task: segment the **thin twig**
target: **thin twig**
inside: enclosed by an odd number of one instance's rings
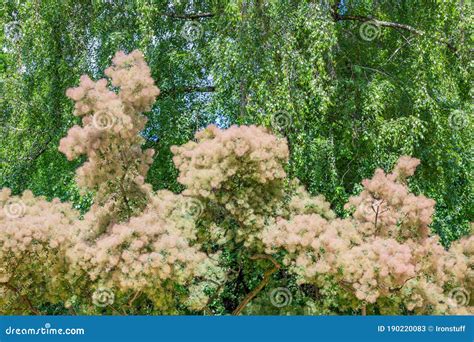
[[[137,291],[130,301],[129,301],[128,305],[131,309],[131,307],[133,303],[138,297],[141,293],[141,291]]]

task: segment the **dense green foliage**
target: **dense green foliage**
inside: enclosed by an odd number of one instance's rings
[[[388,170],[400,155],[410,155],[423,161],[410,185],[413,190],[436,200],[436,216],[432,227],[447,245],[467,232],[474,217],[472,66],[472,9],[468,1],[448,0],[372,1],[368,0],[314,1],[215,0],[101,1],[19,1],[7,0],[1,6],[2,31],[0,35],[0,187],[11,187],[15,194],[29,188],[37,195],[71,200],[84,212],[91,204],[91,194],[80,194],[74,182],[74,171],[81,162],[69,162],[57,149],[59,141],[77,120],[72,114],[72,105],[65,95],[66,88],[76,85],[80,75],[86,73],[98,79],[116,51],[140,49],[144,54],[162,94],[148,116],[149,122],[144,134],[148,146],[158,151],[147,181],[157,189],[180,190],[169,146],[187,142],[196,130],[213,123],[225,128],[235,123],[265,125],[288,138],[291,155],[289,174],[300,179],[312,194],[323,193],[340,216],[347,214],[342,207],[350,195],[360,193],[360,180],[370,176],[378,166]],[[234,309],[240,297],[258,284],[259,278],[241,279],[239,274],[224,295],[228,307],[214,308],[225,312]],[[370,17],[378,24],[369,28],[376,32],[368,38],[364,30]],[[281,273],[276,281],[292,288],[292,280]],[[238,265],[234,255],[229,251],[229,265]],[[250,262],[246,267],[261,267]]]

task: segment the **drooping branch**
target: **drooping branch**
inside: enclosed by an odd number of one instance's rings
[[[164,16],[177,19],[190,20],[196,20],[204,18],[210,18],[215,16],[215,14],[213,13],[192,13],[188,14],[168,13],[161,13],[162,16]]]
[[[353,21],[359,21],[364,22],[371,21],[374,25],[379,26],[393,28],[401,29],[409,31],[414,34],[419,35],[424,35],[424,32],[417,29],[411,26],[394,22],[383,21],[370,17],[354,15],[346,15],[342,16],[337,14],[334,17],[336,21],[348,20]]]
[[[370,22],[374,25],[380,27],[386,27],[394,29],[401,29],[409,32],[413,34],[418,36],[422,36],[426,35],[426,32],[415,28],[409,25],[399,23],[380,20],[370,16],[350,15],[340,15],[338,10],[339,8],[339,0],[331,7],[331,14],[335,22],[342,21],[349,21]],[[457,50],[455,46],[450,42],[446,39],[442,38],[435,38],[436,42],[446,45],[454,54],[457,54]]]

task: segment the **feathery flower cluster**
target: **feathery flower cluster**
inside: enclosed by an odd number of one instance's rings
[[[120,88],[119,96],[126,108],[130,107],[133,108],[132,112],[140,113],[150,110],[157,97],[161,91],[155,86],[150,69],[144,60],[143,55],[140,51],[136,50],[127,55],[121,51],[117,52],[113,60],[113,65],[105,70],[105,74],[111,78],[113,86]]]
[[[113,86],[119,88],[118,94],[108,90],[106,79],[94,83],[86,76],[82,76],[80,87],[68,90],[68,96],[76,102],[75,114],[83,117],[83,127],[74,126],[61,142],[60,150],[71,159],[85,153],[89,159],[77,173],[79,183],[96,191],[94,205],[81,221],[76,223],[76,233],[67,252],[68,259],[71,264],[71,278],[85,272],[92,281],[111,288],[117,288],[121,291],[131,290],[145,292],[158,306],[163,307],[163,295],[157,295],[158,290],[169,291],[169,283],[186,285],[193,279],[204,275],[201,265],[209,265],[208,269],[218,269],[216,263],[200,250],[200,246],[195,243],[196,233],[193,217],[185,214],[192,199],[163,190],[154,195],[151,186],[145,183],[144,178],[153,159],[154,150],[141,151],[143,140],[138,134],[145,128],[146,118],[140,113],[150,109],[159,91],[155,85],[141,53],[136,50],[129,55],[119,52],[115,55],[112,66],[105,71]]]
[[[194,282],[189,288],[190,294],[186,302],[186,304],[190,309],[198,311],[204,309],[207,305],[210,298],[208,293],[218,291],[225,282],[226,280],[226,274],[223,268],[218,266],[218,259],[220,256],[219,252],[211,258],[206,258],[203,262],[199,264],[196,271],[199,276],[199,280]]]
[[[31,191],[27,190],[20,196],[11,196],[11,191],[7,188],[0,190],[0,257],[7,257],[12,255],[19,259],[24,254],[42,252],[46,249],[57,249],[68,240],[72,230],[72,224],[78,219],[79,215],[69,204],[61,203],[59,199],[55,199],[51,202],[46,201],[44,197],[34,197]]]
[[[330,209],[330,203],[321,195],[315,196],[311,196],[306,190],[303,186],[298,186],[292,196],[288,206],[289,214],[290,216],[306,214],[318,214],[322,216],[327,219],[334,219],[336,216],[334,212]]]
[[[190,242],[195,239],[193,232],[194,223],[190,218],[181,214],[180,206],[185,202],[181,195],[176,195],[168,191],[161,191],[152,197],[150,204],[140,216],[133,217],[127,222],[112,225],[109,230],[98,238],[92,241],[81,239],[68,251],[68,257],[72,261],[73,267],[78,274],[85,269],[93,281],[98,280],[102,284],[109,287],[117,286],[122,290],[130,289],[153,292],[156,287],[171,279],[177,283],[184,284],[191,279],[198,276],[199,265],[208,259],[207,255],[199,251],[199,245],[192,246]],[[88,227],[87,222],[84,227]]]
[[[144,178],[153,160],[154,150],[141,151],[143,140],[138,133],[144,129],[147,119],[140,113],[150,109],[159,93],[150,74],[150,70],[139,51],[133,51],[129,56],[119,51],[113,59],[113,65],[104,72],[112,80],[112,85],[119,88],[118,94],[108,89],[106,78],[95,82],[85,75],[81,77],[79,87],[68,89],[67,96],[75,101],[75,115],[82,118],[82,127],[76,125],[69,130],[67,137],[61,140],[59,149],[70,160],[84,154],[89,158],[77,171],[77,181],[80,186],[97,191],[96,204],[107,207],[109,214],[125,219],[141,211],[145,207],[151,188],[144,183]]]
[[[419,164],[419,160],[406,157],[401,157],[393,172],[386,175],[383,170],[377,169],[372,179],[365,179],[362,183],[365,189],[357,196],[351,197],[346,205],[347,209],[355,208],[353,216],[357,222],[362,234],[369,236],[374,235],[406,240],[408,238],[416,238],[420,241],[426,239],[429,233],[429,225],[432,221],[432,216],[434,212],[435,201],[422,195],[417,196],[409,192],[405,183],[406,177],[414,173],[414,168]]]
[[[448,281],[454,284],[459,283],[464,290],[473,295],[474,291],[474,235],[471,235],[454,242],[453,243],[450,248],[451,253],[444,257],[444,271],[447,276],[448,274]],[[469,299],[474,300],[474,297]]]
[[[9,189],[0,190],[0,290],[11,289],[27,277],[45,285],[48,302],[63,300],[64,284],[86,277],[81,286],[117,289],[117,297],[127,293],[143,294],[164,312],[174,312],[177,301],[174,290],[180,285],[187,288],[189,296],[182,302],[193,310],[203,310],[210,303],[209,294],[218,292],[226,278],[219,252],[209,252],[233,239],[244,244],[252,252],[264,246],[268,254],[285,250],[284,262],[301,283],[311,283],[346,301],[339,304],[357,309],[367,304],[381,313],[401,313],[405,309],[418,313],[474,313],[468,302],[461,306],[449,293],[460,290],[472,293],[474,289],[474,239],[472,235],[452,244],[450,250],[445,250],[429,230],[436,202],[423,196],[409,193],[406,178],[413,175],[420,160],[405,156],[401,157],[391,174],[377,169],[373,177],[363,181],[364,191],[350,198],[345,208],[354,210],[348,218],[338,219],[323,196],[312,197],[296,180],[288,181],[284,168],[289,156],[287,141],[269,134],[264,128],[253,126],[234,126],[224,131],[212,125],[195,135],[196,140],[179,147],[172,146],[173,160],[180,173],[178,181],[187,188],[179,195],[163,190],[154,193],[145,179],[154,154],[153,150],[142,150],[143,139],[139,135],[147,123],[143,112],[149,110],[159,93],[141,53],[135,50],[132,54],[117,53],[111,66],[105,72],[118,92],[110,90],[105,79],[96,82],[82,75],[79,87],[68,90],[67,95],[75,101],[75,115],[82,118],[82,126],[73,126],[60,144],[60,150],[71,160],[83,154],[88,160],[76,171],[79,185],[95,192],[94,205],[82,219],[72,207],[56,199],[50,202],[27,191],[21,196],[12,196]],[[3,312],[9,297],[1,295],[0,303]]]
[[[184,195],[201,199],[205,203],[213,203],[222,207],[239,222],[241,228],[237,232],[236,237],[237,241],[245,240],[246,247],[252,245],[257,239],[259,233],[265,224],[267,216],[272,216],[278,208],[282,197],[282,190],[286,174],[283,168],[288,159],[289,151],[285,140],[269,134],[264,128],[253,126],[233,126],[225,130],[220,129],[213,124],[195,135],[196,140],[181,146],[173,146],[172,151],[174,155],[173,160],[180,173],[178,181],[186,187]]]
[[[302,201],[300,196],[296,196],[298,205],[293,204],[291,208],[296,210],[296,215],[291,215],[289,219],[278,218],[276,223],[267,227],[263,234],[263,242],[267,248],[267,253],[272,253],[283,247],[287,252],[284,261],[303,283],[308,282],[320,287],[338,287],[341,291],[350,292],[359,300],[353,308],[358,308],[364,302],[377,305],[381,312],[401,312],[392,307],[398,303],[394,298],[402,298],[406,308],[421,313],[461,313],[463,309],[457,308],[446,292],[448,284],[459,284],[471,289],[472,281],[467,281],[465,275],[474,262],[472,254],[472,240],[466,239],[454,244],[450,251],[446,251],[435,237],[429,237],[429,226],[435,202],[423,196],[416,196],[407,191],[406,178],[413,175],[419,160],[402,156],[391,174],[387,174],[377,169],[372,179],[363,181],[364,189],[360,195],[350,198],[347,208],[355,209],[351,217],[337,220],[327,206],[318,202],[319,211],[308,214],[304,209],[308,199]]]
[[[60,280],[60,275],[58,270],[63,263],[65,250],[79,215],[69,204],[61,203],[58,198],[49,203],[42,197],[34,197],[31,191],[26,191],[20,196],[12,196],[10,189],[5,188],[0,191],[0,287],[6,284],[8,289],[14,289],[25,285],[25,279],[41,282],[45,285],[42,295],[57,298],[58,293],[53,289]],[[4,295],[0,296],[0,307],[6,303],[18,302],[13,299],[18,295],[12,291],[6,291]],[[4,314],[4,310],[0,310]]]
[[[421,241],[408,240],[404,243],[412,250],[413,263],[415,266],[416,277],[409,279],[401,289],[399,294],[407,309],[419,314],[434,313],[467,314],[472,308],[468,307],[469,303],[465,302],[463,306],[458,306],[454,298],[450,297],[450,284],[455,284],[464,290],[463,278],[465,277],[465,273],[459,273],[460,268],[466,270],[465,257],[461,253],[452,248],[448,252],[443,248],[439,242],[439,237],[433,236]],[[459,262],[457,266],[455,260]]]

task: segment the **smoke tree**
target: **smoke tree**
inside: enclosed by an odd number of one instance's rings
[[[173,161],[179,172],[178,182],[185,188],[182,193],[176,194],[167,190],[154,191],[145,180],[154,155],[153,149],[142,150],[144,140],[141,136],[147,121],[144,113],[150,109],[160,92],[140,51],[129,53],[118,52],[105,73],[110,80],[93,81],[87,76],[81,77],[79,86],[68,90],[67,94],[75,103],[74,114],[81,119],[81,125],[74,125],[58,147],[70,161],[82,156],[86,160],[76,173],[77,185],[93,195],[93,205],[84,216],[57,198],[50,202],[27,191],[20,196],[13,196],[8,188],[0,191],[0,313],[41,313],[42,308],[56,305],[69,309],[71,313],[213,313],[209,304],[219,300],[221,291],[231,277],[256,270],[248,265],[251,260],[270,260],[274,267],[263,274],[263,280],[243,299],[233,313],[240,313],[281,268],[285,268],[298,283],[315,285],[323,295],[318,305],[328,310],[379,313],[472,313],[472,307],[459,305],[450,293],[459,288],[473,292],[474,239],[472,235],[454,243],[449,250],[444,249],[429,228],[434,211],[435,201],[408,191],[408,177],[413,175],[419,160],[407,156],[401,157],[391,174],[377,169],[373,178],[363,182],[364,190],[357,196],[351,197],[346,207],[351,214],[344,218],[337,217],[324,197],[310,195],[298,181],[289,177],[285,171],[290,151],[285,140],[258,126],[233,126],[225,130],[212,125],[196,133],[195,139],[181,146],[172,146]],[[242,266],[237,272],[230,268],[229,253],[234,253]]]
[[[339,219],[326,207],[323,214],[293,214],[286,218],[281,218],[263,232],[263,239],[269,253],[280,247],[287,252],[283,260],[302,282],[314,283],[337,302],[328,304],[346,307],[358,308],[366,312],[368,306],[374,313],[399,314],[407,310],[425,314],[468,313],[468,311],[449,296],[449,290],[461,286],[472,293],[474,260],[472,255],[474,241],[472,236],[458,242],[448,252],[441,246],[437,236],[430,236],[429,225],[432,219],[435,202],[423,196],[410,193],[407,186],[407,178],[415,173],[419,160],[405,156],[400,158],[393,171],[387,175],[379,168],[372,178],[363,181],[364,190],[357,196],[351,197],[346,207],[354,212],[347,218]]]
[[[21,281],[13,277],[13,270],[17,268],[15,262],[20,264],[39,249],[46,249],[45,259],[51,260],[40,269],[29,269],[29,274],[43,274],[47,289],[57,278],[62,277],[74,287],[74,293],[90,283],[98,293],[95,299],[103,304],[121,294],[126,297],[131,293],[145,293],[155,306],[165,313],[175,312],[177,306],[174,288],[178,285],[191,284],[195,277],[216,276],[215,262],[195,245],[194,221],[185,211],[187,199],[166,191],[153,193],[150,185],[145,183],[144,178],[151,163],[154,150],[141,150],[142,139],[139,134],[146,124],[146,117],[141,113],[149,109],[159,92],[150,76],[150,72],[140,52],[134,51],[129,56],[119,51],[113,61],[113,66],[106,71],[118,93],[109,90],[105,79],[94,82],[86,76],[81,77],[80,87],[67,90],[67,95],[75,101],[75,115],[82,117],[82,126],[75,126],[70,129],[67,137],[61,140],[59,149],[71,160],[85,154],[88,160],[77,171],[77,182],[79,186],[94,193],[94,204],[88,213],[82,218],[67,205],[55,201],[51,204],[34,198],[31,193],[26,193],[19,199],[11,199],[9,190],[3,190],[1,200],[6,213],[1,217],[2,263],[8,265],[2,279],[7,288],[20,287]],[[48,269],[53,261],[49,254],[67,262],[67,268],[63,268],[62,273],[40,272],[44,268]],[[68,286],[59,292],[68,301]],[[16,209],[15,202],[19,201],[18,215],[8,214]]]

